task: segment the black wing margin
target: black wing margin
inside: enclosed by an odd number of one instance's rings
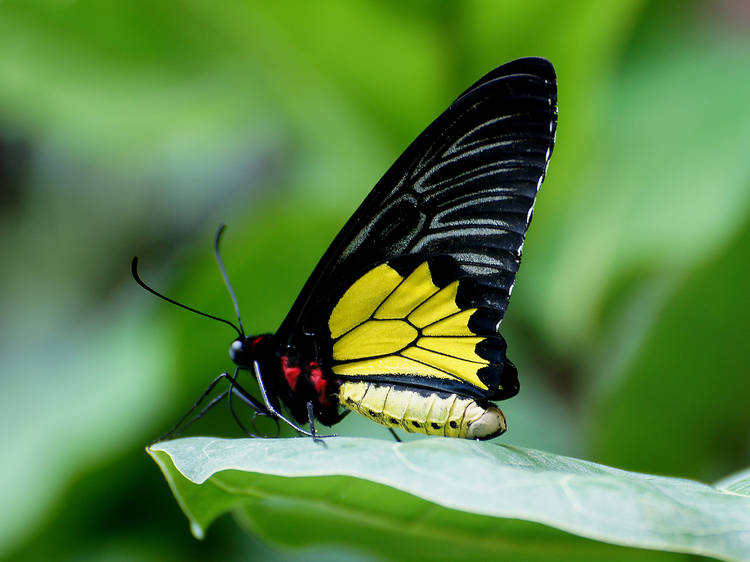
[[[554,143],[557,118],[557,93],[555,72],[550,62],[541,58],[525,58],[510,62],[491,71],[459,96],[406,150],[380,180],[334,240],[308,280],[278,332],[281,343],[288,343],[305,333],[327,333],[327,321],[332,308],[351,283],[375,265],[396,257],[412,254],[428,257],[449,255],[457,262],[463,274],[479,283],[482,302],[476,304],[495,310],[501,320],[505,313],[520,262],[524,237],[531,219],[536,195],[543,180]]]

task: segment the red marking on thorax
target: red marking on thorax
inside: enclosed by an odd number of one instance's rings
[[[298,367],[289,367],[289,358],[286,356],[281,356],[281,363],[282,371],[291,389],[295,390],[299,376],[301,373],[301,369]]]
[[[330,406],[331,404],[326,394],[327,382],[324,377],[320,366],[315,362],[310,362],[308,366],[310,374],[310,381],[312,382],[315,389],[318,394],[318,399],[319,403],[325,406]]]

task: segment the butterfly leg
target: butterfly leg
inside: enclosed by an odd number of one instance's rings
[[[230,378],[229,374],[225,372],[216,377],[209,385],[193,405],[170,430],[156,439],[149,445],[152,445],[170,437],[176,437],[190,425],[223,399],[226,395],[226,392],[215,398],[198,414],[185,425],[185,422],[202,403],[219,382],[226,378]]]
[[[259,416],[263,417],[267,417],[271,419],[274,423],[276,427],[275,432],[271,435],[267,434],[263,434],[263,437],[268,438],[268,437],[275,438],[279,438],[281,428],[279,419],[270,414],[255,412],[252,417],[251,422],[251,426],[255,432],[261,433],[257,428],[256,421]]]
[[[182,418],[172,429],[155,440],[149,446],[160,442],[168,438],[178,437],[194,423],[216,405],[226,398],[229,394],[228,389],[211,400],[201,411],[186,422],[185,419],[196,407],[191,408],[187,415]]]
[[[395,440],[397,442],[401,443],[402,441],[398,435],[393,428],[389,427],[388,429],[391,434]]]
[[[170,430],[155,440],[150,445],[157,443],[166,439],[178,436],[215,406],[228,397],[231,412],[241,429],[250,436],[257,436],[247,431],[239,419],[231,403],[232,394],[238,396],[249,406],[258,413],[262,415],[272,415],[267,409],[236,382],[237,369],[234,374],[230,376],[227,372],[219,374],[209,385],[194,404]],[[200,406],[221,380],[228,379],[231,387],[214,398],[194,416],[190,417]]]
[[[314,421],[314,406],[312,401],[307,401],[307,410],[310,429],[311,435],[312,433],[313,442],[323,445],[324,447],[328,447],[323,440],[318,437],[317,432],[315,428]]]
[[[229,408],[236,422],[245,434],[254,438],[260,436],[247,430],[241,421],[234,408],[232,398],[236,394],[243,402],[255,410],[252,420],[253,428],[256,429],[254,424],[256,415],[270,415],[262,406],[262,405],[237,384],[238,369],[236,369],[231,379],[231,386],[228,398]]]
[[[311,437],[315,436],[310,432],[306,431],[284,416],[271,404],[263,379],[258,363],[255,360],[253,363],[254,371],[265,406],[267,410],[270,414],[284,422],[297,431],[302,434]]]
[[[253,409],[254,413],[251,420],[251,425],[254,431],[258,431],[255,424],[258,416],[269,417],[274,421],[277,427],[275,437],[278,437],[280,427],[278,418],[274,416],[272,412],[267,409],[248,392],[237,383],[237,379],[239,368],[236,368],[231,380],[231,388],[232,392],[228,398],[230,410],[236,422],[245,433],[250,437],[257,438],[261,435],[248,431],[241,422],[232,405],[232,396],[236,395],[247,405]]]
[[[253,362],[254,371],[265,406],[268,412],[275,417],[286,423],[291,427],[300,433],[309,437],[313,437],[315,441],[325,437],[334,437],[337,435],[329,435],[321,436],[305,430],[287,418],[276,409],[271,402],[268,395],[257,360]],[[308,406],[308,413],[310,412],[309,405]],[[311,427],[314,432],[314,425]]]

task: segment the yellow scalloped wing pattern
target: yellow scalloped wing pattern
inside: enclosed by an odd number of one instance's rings
[[[396,271],[385,263],[371,270],[355,282],[342,297],[336,305],[329,319],[329,329],[333,338],[337,338],[365,321],[372,316],[376,309],[393,290],[404,280]]]
[[[477,345],[486,338],[473,334],[468,325],[475,308],[461,309],[456,300],[460,281],[455,281],[441,289],[434,283],[428,262],[423,262],[404,278],[386,263],[378,266],[366,273],[352,285],[337,303],[329,319],[329,327],[333,340],[333,372],[342,377],[356,377],[399,374],[432,378],[465,381],[485,391],[489,388],[478,378],[477,371],[490,363],[476,353]]]

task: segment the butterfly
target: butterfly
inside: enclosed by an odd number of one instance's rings
[[[522,58],[495,68],[466,90],[418,136],[383,176],[329,246],[275,334],[245,335],[237,304],[218,252],[219,233],[216,239],[216,256],[237,312],[239,325],[198,311],[161,295],[139,280],[136,257],[132,265],[133,276],[145,289],[175,304],[231,325],[239,335],[230,345],[230,355],[237,368],[232,375],[223,372],[168,435],[173,435],[223,399],[239,399],[261,415],[286,423],[303,434],[318,438],[315,421],[331,427],[352,411],[390,428],[433,435],[475,439],[491,439],[507,430],[506,417],[493,402],[510,398],[519,393],[518,370],[506,355],[507,343],[499,332],[519,267],[525,236],[554,145],[557,120],[556,74],[550,62],[541,58]],[[239,371],[250,371],[259,387],[260,401],[237,380]],[[194,415],[220,381],[227,380],[230,386]],[[236,421],[245,429],[233,408]]]

